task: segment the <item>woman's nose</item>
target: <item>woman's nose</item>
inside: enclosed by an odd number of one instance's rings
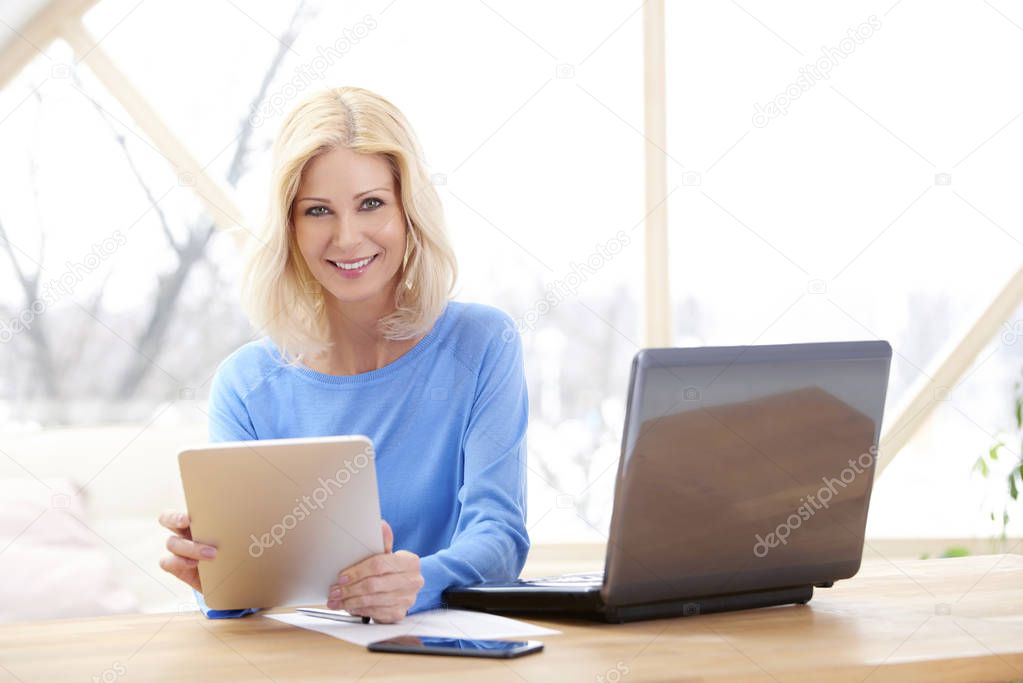
[[[362,241],[361,233],[354,218],[349,215],[339,215],[334,223],[332,237],[332,241],[335,246],[342,250],[356,246]]]

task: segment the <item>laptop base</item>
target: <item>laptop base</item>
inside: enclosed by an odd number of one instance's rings
[[[482,611],[491,613],[580,618],[615,623],[733,611],[789,604],[806,604],[813,596],[813,585],[807,585],[741,593],[629,605],[605,606],[598,587],[575,590],[491,586],[450,589],[444,593],[445,607]]]

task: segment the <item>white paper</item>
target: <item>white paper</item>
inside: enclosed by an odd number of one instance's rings
[[[550,635],[562,633],[526,622],[486,613],[466,610],[437,609],[406,616],[399,624],[367,624],[336,621],[297,612],[263,615],[286,624],[318,632],[356,644],[365,646],[372,642],[404,635],[431,636],[471,639],[496,639]],[[347,614],[341,610],[338,614]]]

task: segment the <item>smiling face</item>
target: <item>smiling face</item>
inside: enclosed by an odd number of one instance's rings
[[[399,279],[406,247],[406,226],[390,165],[383,155],[360,154],[339,146],[314,158],[304,168],[291,213],[299,251],[316,280],[341,304],[362,303],[393,310],[395,288]]]

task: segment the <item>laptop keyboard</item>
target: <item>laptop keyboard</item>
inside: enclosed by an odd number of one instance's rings
[[[529,579],[520,579],[519,583],[528,585],[539,586],[574,586],[578,585],[587,586],[599,586],[603,584],[603,571],[597,572],[586,572],[566,574],[562,575]]]

